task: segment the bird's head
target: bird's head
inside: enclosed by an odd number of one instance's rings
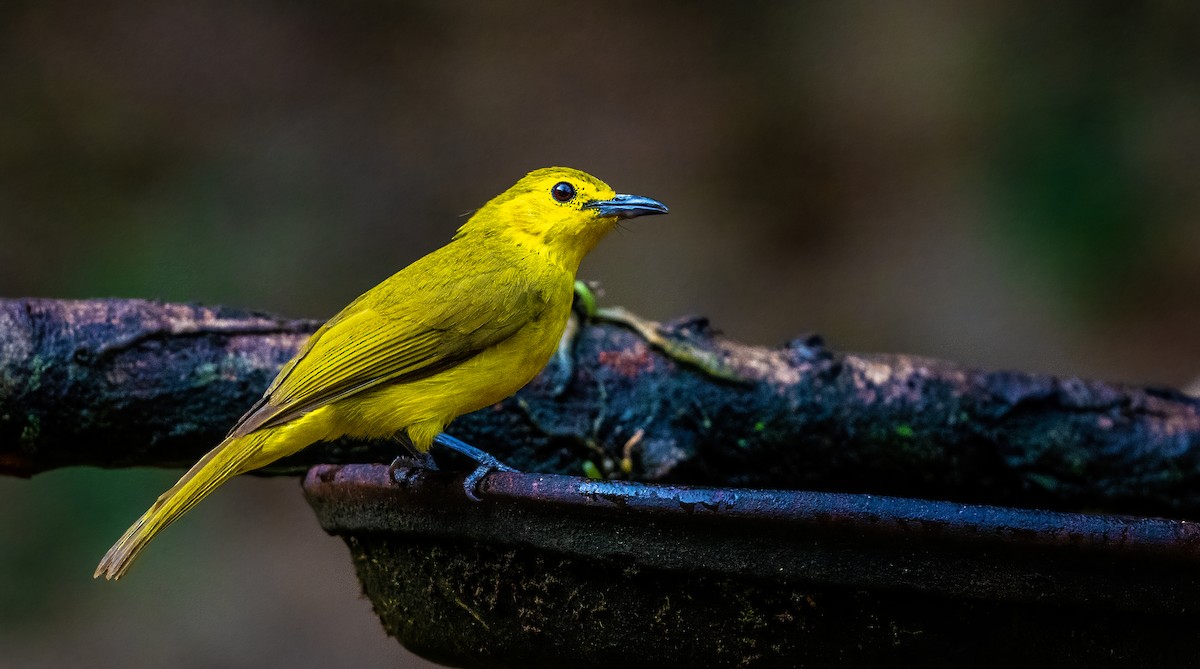
[[[574,271],[582,259],[620,220],[646,215],[668,213],[667,206],[650,198],[617,193],[605,183],[586,173],[570,168],[552,167],[532,171],[506,191],[487,203],[460,230],[459,235],[480,233],[509,235],[519,243],[537,245]]]

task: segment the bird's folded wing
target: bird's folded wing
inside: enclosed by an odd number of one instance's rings
[[[263,427],[276,426],[337,400],[387,382],[403,382],[426,377],[454,366],[507,339],[531,321],[541,317],[548,304],[545,295],[515,282],[513,274],[505,273],[480,273],[452,279],[453,288],[424,281],[381,293],[379,287],[353,303],[313,334],[299,354],[282,370],[262,399],[239,421],[230,434],[238,437]],[[497,281],[505,281],[505,289],[496,291]]]

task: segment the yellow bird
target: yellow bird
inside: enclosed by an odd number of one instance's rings
[[[377,440],[404,433],[418,451],[425,454],[435,442],[473,457],[480,466],[467,480],[468,495],[487,470],[504,467],[494,458],[442,432],[454,418],[505,399],[537,375],[555,351],[570,314],[575,274],[583,258],[622,219],[668,212],[667,206],[653,199],[616,193],[600,180],[578,170],[555,167],[533,171],[477,211],[457,232],[449,244],[423,257],[359,297],[315,332],[295,357],[284,366],[262,398],[240,420],[223,442],[204,456],[148,509],[107,552],[93,575],[119,579],[152,538],[231,477],[264,466],[314,443],[346,436]]]

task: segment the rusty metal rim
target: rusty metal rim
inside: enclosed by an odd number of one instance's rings
[[[667,665],[681,643],[690,649],[697,639],[711,641],[705,653],[750,639],[753,648],[780,648],[843,660],[861,652],[859,666],[874,666],[912,640],[908,653],[934,662],[950,650],[972,662],[1035,656],[1106,658],[1195,656],[1194,649],[1176,641],[1194,626],[1200,593],[1200,529],[1190,522],[1154,518],[1054,512],[858,494],[697,487],[593,480],[556,475],[492,473],[480,485],[481,502],[471,502],[463,492],[461,475],[400,470],[400,482],[392,481],[385,465],[322,465],[309,470],[304,489],[325,530],[345,537],[366,591],[390,632],[430,658],[471,667],[479,648],[497,649],[486,666],[528,666],[537,649],[573,656],[584,648],[604,648],[600,667],[633,638],[641,639],[639,653],[659,652]],[[766,602],[762,611],[778,612],[797,602],[806,613],[801,625],[738,627],[748,602]],[[531,639],[519,615],[529,609],[567,620],[546,637],[543,625]],[[596,602],[605,623],[578,628],[579,592]],[[649,625],[672,601],[695,609],[666,627]],[[666,634],[665,646],[655,647],[654,634]],[[882,630],[906,630],[903,639]]]
[[[461,478],[415,470],[397,470],[404,484],[393,482],[385,465],[320,465],[311,469],[303,485],[313,506],[368,503],[378,510],[410,515],[414,509],[436,507],[440,513],[491,511],[500,508],[536,508],[544,513],[618,515],[629,520],[640,518],[715,526],[765,523],[787,533],[853,536],[866,541],[905,540],[911,542],[970,544],[973,549],[996,548],[1062,550],[1200,563],[1200,525],[1186,521],[1158,518],[1047,511],[862,494],[779,490],[718,488],[597,480],[559,475],[492,472],[479,486],[483,504],[472,503],[461,493]],[[377,514],[327,513],[322,519],[328,532],[387,531]]]

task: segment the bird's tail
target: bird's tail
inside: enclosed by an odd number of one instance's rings
[[[253,468],[254,455],[261,452],[262,443],[270,433],[255,432],[247,435],[228,438],[205,455],[190,469],[143,514],[106,553],[94,573],[94,578],[119,579],[128,569],[144,548],[156,535],[231,477]]]

